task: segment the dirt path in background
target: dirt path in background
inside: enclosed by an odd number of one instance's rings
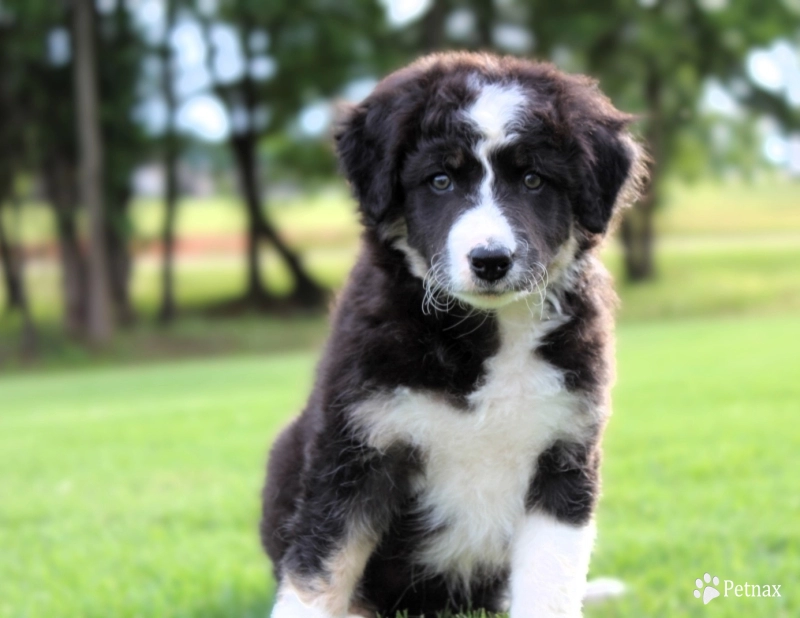
[[[246,235],[237,233],[214,233],[180,237],[176,239],[175,252],[178,257],[188,257],[224,255],[240,255],[246,250]],[[282,237],[289,245],[342,247],[356,243],[358,235],[351,230],[333,229],[315,229],[297,233],[285,232]],[[58,246],[54,241],[26,246],[23,254],[29,259],[55,260],[58,256]],[[160,256],[162,252],[162,244],[159,240],[147,241],[134,241],[133,252],[135,256]]]

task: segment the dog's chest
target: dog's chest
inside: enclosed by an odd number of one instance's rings
[[[484,379],[470,396],[468,410],[455,408],[440,396],[400,388],[362,420],[373,445],[384,448],[397,441],[412,444],[423,456],[424,465],[414,484],[421,516],[428,530],[434,531],[418,549],[416,559],[432,570],[467,578],[480,566],[495,567],[507,564],[510,541],[525,512],[525,500],[538,455],[557,439],[581,434],[580,400],[564,388],[563,372],[537,357],[535,350],[540,338],[559,324],[511,318],[501,322],[501,347],[495,356],[486,360]]]

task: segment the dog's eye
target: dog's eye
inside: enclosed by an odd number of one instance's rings
[[[524,176],[523,181],[526,187],[531,190],[535,190],[539,189],[543,185],[543,181],[542,177],[535,173],[529,172]]]
[[[452,185],[451,180],[448,175],[444,174],[437,174],[431,178],[430,183],[433,188],[438,191],[445,191],[449,189]]]

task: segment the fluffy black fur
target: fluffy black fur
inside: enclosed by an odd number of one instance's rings
[[[575,270],[571,287],[556,297],[568,319],[532,352],[563,371],[566,389],[584,394],[593,405],[606,405],[613,375],[611,318],[614,297],[608,280],[586,259],[608,229],[621,189],[638,165],[624,131],[631,118],[617,111],[587,78],[564,75],[550,65],[481,55],[453,54],[429,57],[386,78],[364,102],[349,110],[335,137],[342,165],[359,202],[364,227],[361,254],[335,309],[332,330],[307,407],[279,438],[272,451],[263,496],[262,540],[280,581],[289,575],[294,582],[326,580],[329,559],[343,546],[353,525],[367,531],[376,542],[352,602],[363,612],[409,610],[410,615],[433,616],[435,612],[471,607],[499,611],[507,588],[508,570],[477,574],[468,588],[452,589],[445,574],[422,574],[412,557],[416,547],[436,530],[426,529],[415,502],[412,478],[426,469],[425,453],[406,443],[379,450],[368,445],[352,427],[348,414],[360,403],[400,387],[431,393],[470,415],[468,397],[483,381],[487,362],[501,346],[497,323],[491,311],[423,311],[424,287],[396,242],[402,237],[430,263],[433,250],[461,212],[464,194],[477,186],[481,169],[469,153],[478,137],[459,120],[459,113],[476,97],[468,77],[476,75],[489,82],[518,83],[533,93],[519,145],[494,155],[497,168],[512,176],[533,165],[548,180],[535,212],[514,208],[532,197],[507,181],[496,199],[505,203],[515,226],[530,236],[533,256],[547,263],[572,232],[579,245],[572,262],[586,265]],[[571,525],[589,520],[599,492],[599,442],[603,421],[598,417],[596,430],[584,444],[557,442],[539,456],[526,499],[528,509],[540,509]],[[458,181],[459,190],[440,196],[439,207],[432,209],[427,177],[439,165]]]

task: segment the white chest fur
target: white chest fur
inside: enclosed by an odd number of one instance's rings
[[[425,463],[422,475],[416,480],[420,506],[432,529],[442,529],[417,551],[420,564],[436,572],[467,578],[483,565],[508,565],[510,542],[525,513],[525,498],[538,455],[559,438],[580,437],[585,428],[580,411],[582,399],[564,388],[563,372],[539,358],[534,351],[542,337],[564,321],[534,321],[524,305],[505,308],[499,315],[501,345],[497,354],[487,361],[485,378],[481,386],[469,396],[470,410],[457,409],[438,396],[403,388],[380,400],[367,402],[354,412],[356,422],[364,429],[371,444],[378,448],[385,448],[398,441],[415,445],[423,454]]]

